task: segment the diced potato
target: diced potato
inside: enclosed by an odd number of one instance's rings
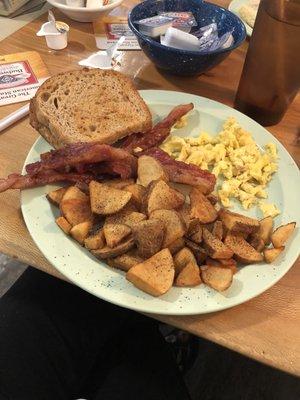
[[[116,246],[124,239],[131,234],[132,229],[128,226],[123,224],[113,223],[115,224],[109,223],[105,223],[103,229],[104,234],[107,245],[107,246],[112,247],[111,248]]]
[[[191,217],[199,219],[200,222],[204,224],[214,222],[216,219],[218,215],[216,210],[209,200],[206,197],[200,190],[194,187],[192,189],[190,193],[191,213]]]
[[[238,235],[228,234],[225,239],[225,245],[227,245],[234,253],[237,260],[243,263],[249,264],[252,263],[257,263],[263,260],[263,256],[257,251],[242,237]]]
[[[113,187],[117,189],[125,189],[126,187],[135,183],[134,179],[125,179],[115,178],[117,179],[106,180],[101,183],[105,184],[105,185]]]
[[[146,215],[142,213],[134,211],[126,210],[121,210],[121,211],[115,214],[107,216],[105,222],[108,224],[123,224],[128,226],[132,228],[138,223],[146,219]]]
[[[175,279],[175,285],[181,287],[192,287],[200,285],[202,281],[200,277],[200,271],[198,265],[194,262],[188,262],[184,267],[179,273],[177,277]]]
[[[163,249],[142,263],[137,264],[130,268],[125,277],[138,288],[143,291],[153,296],[159,296],[167,292],[172,286],[174,278],[174,273],[175,273],[173,261],[170,251],[167,249]]]
[[[185,243],[188,248],[192,251],[196,259],[198,265],[202,265],[205,260],[207,256],[207,251],[203,248],[197,244],[190,240],[185,238]]]
[[[203,282],[212,288],[218,291],[223,291],[227,289],[231,286],[233,278],[233,273],[230,269],[219,267],[209,266],[209,267],[201,269],[201,275]]]
[[[177,276],[188,263],[192,263],[197,264],[196,259],[193,253],[189,248],[185,247],[175,254],[174,259],[175,272],[175,276]]]
[[[223,238],[223,225],[221,221],[217,220],[218,221],[215,221],[213,225],[212,234],[218,238],[220,240],[224,239]]]
[[[94,256],[100,259],[105,259],[119,256],[126,253],[134,247],[134,242],[132,237],[129,237],[131,238],[127,238],[124,242],[119,243],[117,247],[111,248],[107,246],[106,246],[102,248],[94,250],[91,251]]]
[[[96,250],[104,247],[105,245],[105,238],[104,234],[103,229],[101,229],[96,233],[87,237],[84,242],[85,247],[90,250]]]
[[[87,200],[88,198],[88,196],[76,186],[69,186],[63,195],[62,199],[60,200],[67,200],[74,199],[83,200]]]
[[[259,252],[260,252],[264,249],[265,245],[265,243],[262,239],[257,236],[254,236],[249,242],[249,243],[253,248]]]
[[[164,239],[165,227],[160,220],[156,219],[149,219],[151,220],[142,221],[137,224],[133,227],[133,236],[135,243],[137,247],[137,254],[144,258],[149,258],[161,250]]]
[[[90,198],[92,211],[97,214],[103,215],[107,215],[116,213],[125,207],[132,197],[131,193],[127,191],[118,189],[95,181],[91,181],[89,185],[90,193]]]
[[[262,239],[266,245],[270,243],[270,240],[273,228],[273,218],[270,216],[259,221],[260,225],[260,227],[257,233],[257,236],[261,238],[259,239]]]
[[[203,229],[201,225],[199,223],[197,227],[198,228],[192,230],[192,233],[190,233],[188,232],[186,236],[191,240],[196,243],[199,244],[202,242],[203,236]]]
[[[185,233],[185,227],[183,222],[178,213],[174,210],[156,210],[150,214],[150,219],[158,219],[162,224],[165,228],[165,235],[163,244],[163,248],[167,247],[173,242],[178,239],[183,237]]]
[[[132,184],[130,185],[125,187],[124,190],[129,191],[132,195],[132,200],[139,210],[142,206],[143,202],[144,195],[145,197],[146,189],[142,185],[136,184]]]
[[[207,229],[203,227],[203,238],[205,245],[205,247],[207,251],[210,256],[211,257],[215,259],[227,259],[232,258],[233,254],[233,251],[225,244],[221,241],[215,236]]]
[[[296,226],[296,222],[292,222],[285,225],[283,225],[279,227],[275,230],[271,236],[271,241],[274,247],[277,248],[281,248],[287,241],[291,236],[293,233]]]
[[[180,250],[185,246],[185,242],[183,238],[182,237],[175,240],[167,246],[167,247],[172,255],[176,253]]]
[[[149,216],[153,211],[162,209],[169,210],[180,208],[185,202],[185,196],[178,191],[170,187],[166,182],[162,181],[154,181],[148,186],[146,194],[144,198],[144,208]]]
[[[58,225],[66,234],[69,234],[72,227],[72,225],[62,216],[61,216],[56,219],[57,226]]]
[[[196,220],[199,224],[199,222],[197,219],[191,218],[190,211],[191,213],[191,209],[190,204],[186,203],[184,203],[183,206],[176,210],[179,212],[179,213],[187,228],[188,233],[190,230],[190,226],[193,226],[193,223],[194,225]]]
[[[60,204],[60,209],[62,214],[72,226],[80,224],[81,222],[90,221],[92,220],[92,215],[89,198],[83,199],[69,199],[65,200],[64,197]]]
[[[244,215],[232,212],[228,210],[222,209],[219,212],[219,216],[223,224],[227,230],[233,233],[239,233],[250,234],[258,231],[260,226],[259,221],[256,219],[244,216]]]
[[[153,181],[158,180],[162,180],[167,182],[169,180],[167,175],[159,161],[158,162],[155,158],[145,155],[142,156],[138,158],[138,179],[139,183],[145,187],[146,187]]]
[[[122,270],[126,272],[135,265],[140,263],[144,260],[133,252],[129,252],[125,254],[123,254],[114,258],[108,259],[106,261],[109,266]]]
[[[91,221],[86,221],[72,227],[71,231],[70,229],[70,234],[75,240],[81,244],[84,244],[84,240],[88,237],[89,231],[91,227],[92,224]]]
[[[263,250],[265,260],[267,263],[271,263],[275,261],[284,250],[285,248],[285,246],[280,246],[282,247],[274,248],[267,248]]]
[[[217,260],[207,257],[206,261],[206,265],[208,266],[212,266],[224,268],[228,268],[232,270],[233,274],[237,273],[238,271],[237,264],[235,260],[231,258],[232,259],[220,260],[222,259]]]
[[[61,188],[56,190],[55,190],[48,193],[46,196],[49,202],[55,205],[55,206],[59,206],[60,203],[62,199],[68,188]]]

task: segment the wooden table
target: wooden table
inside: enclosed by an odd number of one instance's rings
[[[155,316],[153,317],[220,344],[245,355],[290,373],[300,375],[300,265],[299,260],[280,282],[260,296],[244,304],[222,312],[208,315],[183,317],[167,316]],[[232,106],[248,44],[246,42],[217,67],[198,78],[182,78],[164,75],[157,71],[151,62],[139,51],[129,51],[123,53],[120,70],[132,77],[136,86],[140,89],[161,89],[183,91],[208,97],[226,104]],[[19,51],[38,50],[52,74],[78,67],[78,60],[84,58],[97,50],[91,24],[83,24],[68,20],[56,11],[57,16],[71,25],[69,48],[59,52],[53,52],[46,49],[44,38],[37,38],[35,34],[42,22],[46,21],[46,15],[34,21],[4,40],[0,44],[0,54],[14,53]],[[0,251],[58,277],[62,277],[46,260],[34,244],[25,227],[20,210],[19,191],[9,191],[0,195]],[[0,134],[0,176],[4,177],[13,172],[20,171],[27,153],[39,134],[30,127],[27,118]],[[300,162],[300,97],[297,97],[281,123],[269,129],[284,145],[296,161]],[[0,119],[20,106],[19,105],[0,107]],[[225,6],[230,2],[226,0],[214,1]]]

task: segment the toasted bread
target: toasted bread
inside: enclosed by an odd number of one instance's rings
[[[144,132],[151,129],[152,121],[150,111],[128,77],[115,71],[83,68],[85,69],[65,72],[49,78],[38,90],[30,105],[30,123],[53,147],[59,148],[67,144],[81,141],[86,142],[95,141],[110,144],[130,134],[138,132]]]

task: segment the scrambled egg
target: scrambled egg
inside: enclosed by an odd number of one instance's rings
[[[221,178],[217,188],[217,193],[221,202],[224,207],[231,207],[231,199],[234,198],[240,201],[244,209],[248,209],[254,205],[258,205],[265,216],[270,215],[274,217],[280,213],[274,204],[266,204],[260,200],[268,197],[266,187],[272,176],[277,170],[277,149],[274,143],[270,143],[265,146],[265,151],[260,150],[249,133],[242,129],[234,118],[228,118],[223,125],[223,130],[216,136],[212,136],[204,131],[198,138],[172,136],[168,137],[160,147],[176,160],[178,160],[198,165],[200,168],[209,170],[218,177]]]

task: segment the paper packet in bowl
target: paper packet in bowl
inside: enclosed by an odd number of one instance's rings
[[[190,12],[160,12],[159,15],[168,17],[173,18],[172,28],[173,27],[189,33],[193,27],[197,26],[197,23],[195,19],[193,14]]]

